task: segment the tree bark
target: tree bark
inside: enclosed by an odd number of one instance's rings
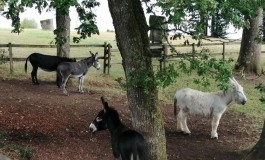
[[[254,17],[250,18],[249,17],[250,27],[248,28],[244,28],[242,38],[240,51],[235,68],[236,70],[240,70],[245,72],[246,73],[251,73],[260,74],[261,72],[261,43],[257,42],[257,38],[260,37],[260,27],[262,26],[263,14],[263,10],[262,8],[258,8]]]
[[[69,57],[70,53],[70,23],[69,8],[67,13],[62,13],[56,10],[56,31],[57,49],[57,56],[64,57]]]
[[[165,133],[162,114],[158,104],[158,91],[154,81],[155,81],[151,58],[151,54],[148,36],[148,27],[140,0],[108,0],[110,13],[113,19],[113,23],[115,28],[117,44],[122,57],[122,64],[125,72],[125,76],[128,83],[133,85],[127,89],[127,95],[129,108],[132,114],[132,121],[134,128],[144,135],[148,144],[148,160],[167,160],[166,151],[166,144]]]
[[[264,123],[263,128],[259,141],[257,143],[252,149],[246,158],[246,160],[264,160],[265,158],[265,151],[264,153],[265,149],[265,120]]]

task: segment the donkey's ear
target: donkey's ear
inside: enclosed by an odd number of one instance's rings
[[[235,84],[239,85],[239,84],[235,78],[233,76],[232,78],[235,83]]]
[[[229,82],[233,88],[235,88],[237,84],[236,80],[235,82],[233,76],[232,78],[229,78]]]
[[[90,51],[91,56],[94,56],[94,54]]]
[[[98,56],[98,52],[96,52],[94,56],[97,57]]]
[[[103,96],[102,95],[101,99],[103,106],[105,105],[105,101]]]
[[[104,109],[104,111],[109,108],[108,105],[107,101],[106,103],[103,97],[101,97],[102,102]]]
[[[108,111],[109,107],[107,102],[105,102],[104,105],[104,113],[106,113]]]

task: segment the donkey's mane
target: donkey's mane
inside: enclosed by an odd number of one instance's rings
[[[62,60],[66,60],[75,61],[75,58],[62,57],[61,58]]]

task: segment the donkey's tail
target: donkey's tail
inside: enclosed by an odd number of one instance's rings
[[[25,73],[27,73],[27,62],[29,58],[29,56],[26,60],[24,68],[25,69]]]
[[[177,107],[177,99],[178,98],[174,97],[174,114],[176,117]]]

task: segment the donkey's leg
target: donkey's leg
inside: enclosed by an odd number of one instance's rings
[[[60,87],[62,82],[60,74],[59,74],[57,70],[56,75],[56,84],[58,87],[59,88]]]
[[[215,138],[218,139],[218,135],[217,130],[221,116],[222,116],[222,113],[217,114],[213,115],[211,125],[212,125],[211,138]]]
[[[80,78],[79,76],[79,83],[78,90],[80,93],[84,93],[83,89],[84,77],[85,76],[81,76]]]
[[[182,122],[183,130],[184,134],[189,134],[190,136],[191,133],[187,125],[187,117],[188,113],[187,112],[183,112],[182,118]]]
[[[182,132],[183,131],[183,127],[181,122],[183,118],[182,116],[183,112],[181,109],[180,110],[177,116],[177,130],[178,132]]]
[[[64,95],[68,95],[68,93],[66,89],[66,84],[70,76],[71,75],[65,76],[66,75],[61,75],[62,81],[61,87],[63,90]]]
[[[38,67],[37,66],[33,66],[33,68],[31,74],[33,84],[35,84],[39,85],[39,83],[37,79],[37,73]]]

